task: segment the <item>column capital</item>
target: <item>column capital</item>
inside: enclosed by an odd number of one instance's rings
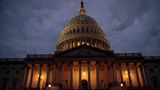
[[[121,66],[122,64],[123,63],[118,63],[118,66]]]
[[[146,68],[148,68],[148,66],[146,65],[143,66]]]
[[[140,65],[144,65],[143,61],[141,64],[140,62]]]
[[[92,62],[88,61],[87,60],[87,64],[90,64]]]
[[[69,65],[73,65],[73,62],[69,62]]]
[[[43,67],[43,64],[39,64],[40,67]]]
[[[36,66],[34,65],[36,64],[31,64],[32,67]]]
[[[65,64],[66,63],[61,63],[62,68]]]
[[[106,61],[104,61],[104,64],[108,64],[108,62]]]
[[[137,63],[132,63],[136,66],[137,66]]]
[[[47,64],[47,67],[50,67],[51,65],[52,64]]]
[[[130,64],[131,63],[126,63],[126,66],[129,66]]]
[[[65,63],[66,62],[61,62],[61,65],[64,65]]]
[[[58,66],[57,63],[53,63],[53,65]]]
[[[97,62],[95,63],[99,65],[101,63],[99,61],[95,61]]]
[[[26,65],[26,69],[28,70],[32,67],[27,66]]]

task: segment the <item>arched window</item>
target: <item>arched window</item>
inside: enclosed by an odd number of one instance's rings
[[[82,26],[81,31],[84,32],[84,27],[83,28]]]
[[[86,31],[87,33],[89,29],[89,28],[87,26]]]
[[[8,78],[4,78],[0,81],[2,82],[2,87],[0,87],[4,90],[5,90],[8,84],[9,80]]]
[[[7,75],[10,74],[10,70],[7,70],[6,73]]]
[[[79,28],[77,28],[77,32],[79,33]]]
[[[21,72],[18,70],[16,70],[16,74],[19,74]]]
[[[73,29],[73,33],[75,33],[75,29]]]
[[[155,71],[151,68],[149,69],[150,73],[153,73]]]
[[[16,89],[18,81],[18,79],[13,79],[12,84],[12,89]]]

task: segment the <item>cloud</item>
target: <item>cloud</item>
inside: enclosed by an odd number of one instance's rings
[[[79,2],[78,0],[20,0],[1,0],[0,3],[0,57],[24,57],[28,54],[47,53],[54,53],[56,43],[59,37],[59,34],[71,19],[78,14]],[[160,0],[99,0],[85,0],[85,6],[87,9],[87,14],[95,19],[103,29],[106,34],[106,38],[110,41],[111,45],[111,49],[112,49],[116,52],[141,52],[145,55],[160,55],[160,47],[159,49],[160,43],[160,20],[159,18],[160,14],[159,10],[160,6]]]

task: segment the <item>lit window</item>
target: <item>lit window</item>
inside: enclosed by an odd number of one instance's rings
[[[80,46],[80,42],[78,42],[77,45]]]
[[[82,42],[82,45],[86,43],[84,42]]]
[[[84,73],[83,71],[83,75],[86,75],[85,71]]]

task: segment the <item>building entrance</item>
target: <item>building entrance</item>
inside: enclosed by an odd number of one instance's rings
[[[82,88],[83,90],[87,90],[88,88],[88,81],[85,79],[83,79],[82,82]]]

